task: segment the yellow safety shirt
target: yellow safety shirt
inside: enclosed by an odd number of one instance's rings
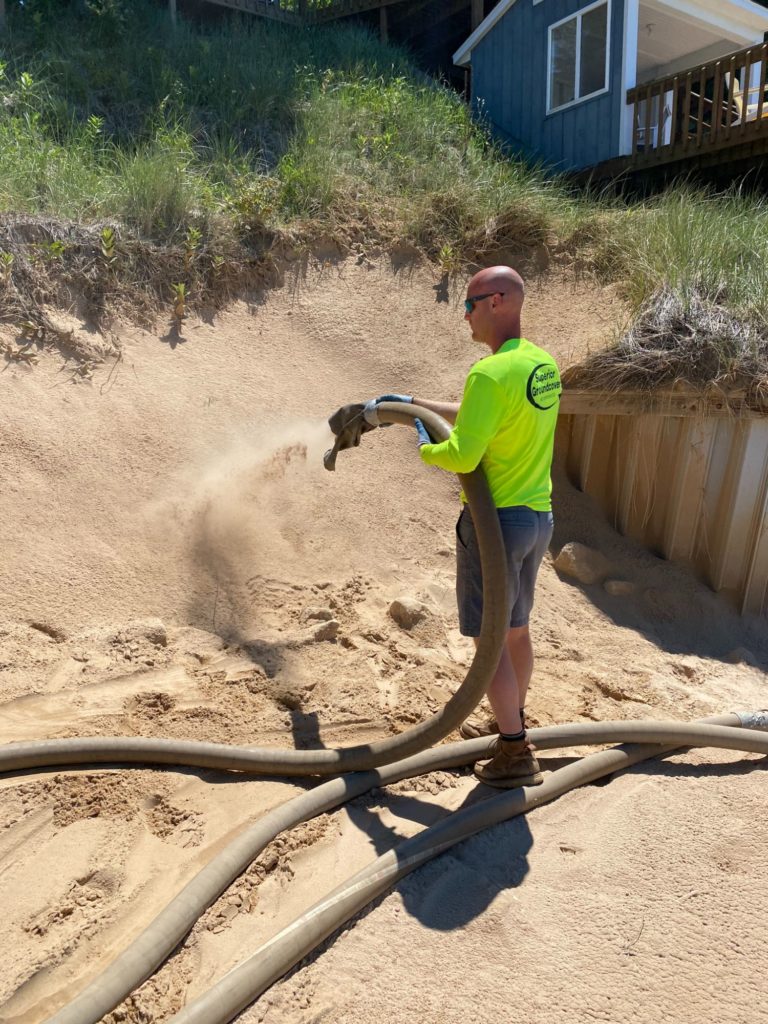
[[[455,473],[469,473],[482,463],[496,507],[523,505],[537,511],[551,511],[551,470],[555,430],[562,388],[557,364],[549,354],[525,339],[509,339],[493,354],[477,362],[469,373],[454,428],[446,442],[422,445],[420,452],[424,462]]]

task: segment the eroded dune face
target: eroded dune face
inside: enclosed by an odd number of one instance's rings
[[[482,353],[468,338],[457,295],[446,295],[427,270],[349,264],[317,267],[252,305],[239,304],[213,322],[189,323],[173,348],[157,334],[123,330],[121,360],[98,367],[91,382],[76,383],[51,353],[34,366],[11,365],[0,378],[0,510],[5,528],[0,570],[0,741],[99,735],[158,736],[304,748],[358,743],[400,730],[441,706],[462,680],[472,649],[458,634],[453,606],[453,531],[459,489],[449,476],[420,466],[410,432],[399,427],[367,434],[360,449],[340,454],[336,474],[323,470],[327,416],[339,405],[393,389],[458,399],[466,370]],[[293,1022],[327,1019],[507,1021],[513,1000],[523,1021],[703,1019],[763,1020],[756,984],[765,956],[765,938],[748,896],[762,878],[765,835],[761,765],[737,755],[697,753],[643,768],[480,836],[407,879],[320,955],[269,991],[241,1020]],[[245,824],[302,789],[298,782],[244,779],[219,773],[103,767],[0,778],[0,899],[5,923],[0,985],[3,1021],[38,1022],[69,999]],[[722,661],[727,652],[746,647],[764,665],[765,625],[744,621],[681,570],[661,562],[614,534],[583,497],[558,478],[556,544],[576,540],[601,549],[624,588],[576,587],[544,563],[533,623],[538,660],[528,713],[533,722],[642,717],[686,718],[766,703],[762,669]],[[162,1021],[332,886],[399,840],[483,794],[469,774],[439,772],[359,799],[278,839],[200,920],[183,947],[107,1021]],[[565,361],[605,339],[617,311],[611,297],[550,280],[530,287],[526,333]],[[402,595],[420,600],[426,614],[411,630],[398,627],[387,610]]]

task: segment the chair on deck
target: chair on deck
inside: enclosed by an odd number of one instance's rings
[[[651,98],[652,106],[650,123],[646,126],[645,104],[647,99],[637,109],[635,131],[637,152],[649,152],[667,144],[669,140],[666,137],[666,124],[671,116],[671,110],[665,100],[659,116],[659,108],[661,104],[661,96],[656,96]]]
[[[728,87],[730,107],[736,115],[735,119],[731,121],[731,125],[738,125],[745,121],[756,121],[760,105],[760,86],[748,86],[743,90],[737,75],[726,73],[725,77]],[[761,119],[768,118],[768,102],[765,97],[760,115]]]

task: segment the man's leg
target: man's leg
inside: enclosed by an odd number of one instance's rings
[[[510,636],[504,646],[499,664],[486,694],[492,707],[500,735],[492,751],[490,761],[475,765],[474,774],[483,782],[491,786],[505,788],[539,784],[544,780],[533,748],[527,739],[520,711],[522,706],[520,681],[527,687],[530,677],[531,656],[528,651],[530,640],[521,635],[528,627],[517,627],[511,640],[516,659],[520,667],[521,679],[517,675],[510,650]]]
[[[500,662],[488,692],[488,698],[494,713],[494,719],[486,725],[481,722],[468,721],[459,731],[466,738],[500,732],[510,733],[501,723],[502,719],[510,727],[520,723],[512,732],[518,732],[525,727],[519,711],[524,708],[533,668],[533,652],[529,627],[525,626],[509,628]]]
[[[517,627],[511,627],[507,633],[506,646],[517,681],[520,708],[524,708],[533,668],[533,650],[528,625]]]
[[[515,735],[521,732],[523,728],[519,709],[524,705],[520,702],[518,677],[509,650],[508,644],[505,644],[498,666],[487,691],[487,696],[500,732],[504,734]],[[474,642],[476,647],[478,642],[476,638]]]

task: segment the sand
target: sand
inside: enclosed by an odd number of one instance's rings
[[[335,475],[322,469],[327,417],[338,405],[392,389],[454,400],[478,351],[467,335],[458,299],[428,268],[362,260],[288,268],[283,285],[208,320],[187,322],[180,342],[161,323],[155,333],[120,327],[121,359],[109,359],[84,381],[50,351],[33,367],[8,364],[0,377],[0,511],[5,528],[0,573],[0,742],[63,736],[162,736],[279,746],[347,745],[398,732],[442,705],[463,679],[472,649],[458,633],[453,600],[453,535],[458,489],[452,477],[420,465],[411,433],[399,427],[367,434],[360,449],[340,454]],[[766,868],[765,759],[724,752],[694,752],[646,765],[480,835],[411,875],[240,1015],[242,1023],[306,1024],[316,1021],[552,1022],[767,1021],[761,978],[767,951],[759,904]],[[244,779],[212,771],[87,768],[0,778],[0,900],[4,921],[0,973],[0,1021],[33,1024],[73,997],[229,839],[255,818],[302,790],[301,782]],[[600,549],[633,592],[619,596],[561,578],[545,560],[532,625],[538,658],[528,711],[533,724],[619,718],[683,719],[765,704],[768,623],[742,617],[689,574],[616,535],[593,505],[557,473],[554,553],[571,539]],[[308,823],[277,840],[203,917],[167,964],[105,1022],[164,1021],[318,897],[387,848],[487,792],[466,770],[403,782]],[[567,364],[607,338],[622,309],[612,292],[551,277],[530,287],[525,332]],[[387,613],[393,598],[422,600],[428,614],[412,631],[399,628]],[[584,751],[542,755],[546,769]],[[88,343],[87,327],[59,314]],[[727,660],[740,647],[754,665]]]

